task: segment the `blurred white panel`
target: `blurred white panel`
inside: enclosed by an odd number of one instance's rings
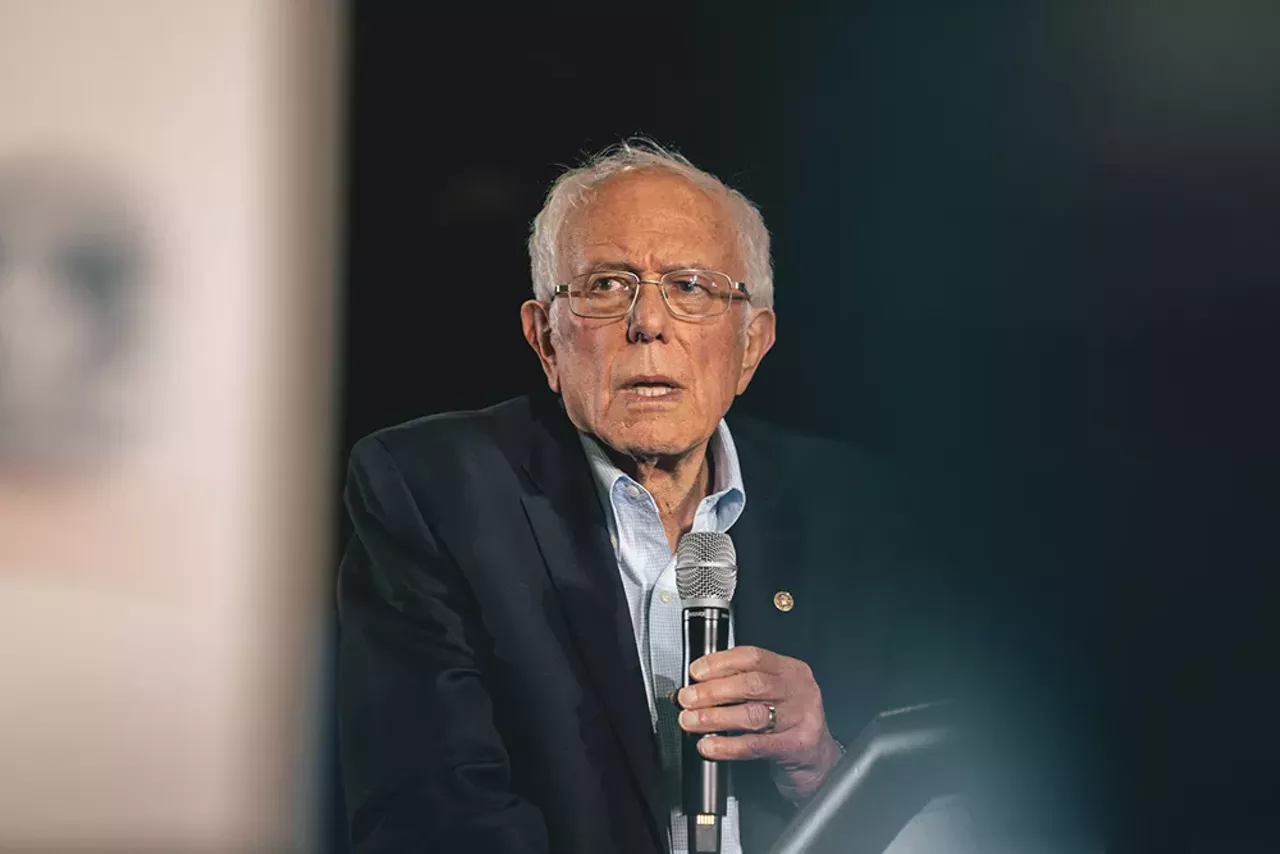
[[[329,569],[331,397],[340,22],[335,2],[271,0],[0,0],[0,849],[55,847],[176,850],[292,850],[309,847],[307,806],[319,619]]]

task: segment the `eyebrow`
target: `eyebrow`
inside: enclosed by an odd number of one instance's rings
[[[590,273],[604,271],[625,271],[640,275],[643,271],[631,263],[615,259],[596,262],[590,265],[585,272]],[[715,270],[713,266],[696,261],[665,265],[657,270],[661,274],[682,270]]]

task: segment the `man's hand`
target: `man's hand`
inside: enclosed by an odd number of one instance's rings
[[[752,646],[742,646],[704,656],[690,664],[690,675],[698,683],[679,690],[676,702],[684,709],[679,716],[681,728],[690,733],[743,733],[736,735],[709,735],[699,741],[698,748],[703,757],[716,760],[770,759],[774,764],[774,779],[783,795],[797,802],[813,794],[843,754],[827,728],[820,690],[807,663]],[[770,705],[776,709],[776,727],[768,731]]]

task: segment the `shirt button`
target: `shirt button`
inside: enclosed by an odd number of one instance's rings
[[[626,488],[627,494],[632,498],[636,498],[640,495],[640,491],[639,487],[633,484],[629,484]]]
[[[660,598],[663,604],[670,604],[673,597],[669,591],[664,590],[660,592]]]

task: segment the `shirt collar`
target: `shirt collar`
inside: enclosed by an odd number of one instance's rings
[[[708,497],[716,503],[718,515],[723,518],[723,528],[727,529],[740,515],[745,504],[745,490],[735,444],[726,421],[722,417],[708,444],[708,451],[712,455],[714,480],[712,492]],[[605,451],[599,439],[581,431],[577,432],[586,454],[600,498],[607,511],[611,508],[611,494],[613,487],[619,479],[632,480],[614,464]]]

